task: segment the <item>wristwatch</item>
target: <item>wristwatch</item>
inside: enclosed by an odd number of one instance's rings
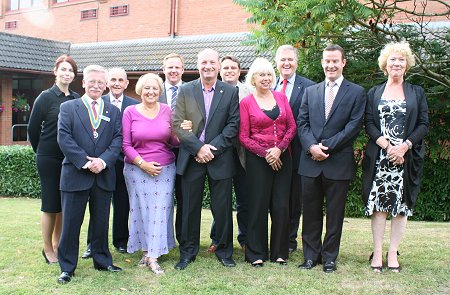
[[[140,159],[137,164],[139,165],[137,166],[141,166],[144,161],[143,159]]]

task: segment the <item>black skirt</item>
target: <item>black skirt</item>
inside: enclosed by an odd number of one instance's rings
[[[60,178],[63,158],[59,157],[36,154],[36,160],[37,170],[40,178],[41,188],[41,211],[49,213],[57,213],[61,212],[61,203],[60,182]]]

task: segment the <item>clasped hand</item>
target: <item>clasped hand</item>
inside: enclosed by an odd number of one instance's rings
[[[278,171],[280,170],[282,166],[282,162],[280,158],[282,152],[281,151],[278,147],[274,147],[267,150],[266,149],[266,154],[265,158],[267,162],[271,167],[273,170]]]
[[[140,167],[148,174],[151,176],[156,176],[160,174],[162,170],[162,168],[160,165],[160,163],[153,161],[149,161],[151,162],[146,162],[142,163]]]
[[[404,156],[408,148],[406,144],[403,143],[398,145],[393,146],[389,146],[387,150],[387,154],[389,161],[396,165],[402,165],[404,162]]]
[[[217,151],[217,148],[212,145],[208,144],[204,144],[197,153],[195,157],[195,160],[199,163],[203,163],[201,164],[207,163],[213,159],[214,159],[214,153],[213,155],[212,151]]]
[[[310,152],[312,160],[317,161],[322,161],[328,158],[330,154],[326,154],[324,151],[328,150],[328,147],[325,146],[320,143],[319,144],[315,144],[310,147]]]
[[[96,174],[99,174],[105,168],[103,163],[100,158],[97,158],[88,156],[86,157],[88,161],[86,168],[90,170],[92,172]]]

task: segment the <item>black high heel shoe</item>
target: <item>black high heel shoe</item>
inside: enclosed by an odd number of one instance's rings
[[[386,253],[386,258],[388,266],[388,269],[391,271],[395,273],[399,273],[401,271],[401,267],[400,265],[396,267],[393,267],[389,266],[388,260],[388,256],[389,252]],[[400,256],[400,254],[398,250],[397,252],[397,256]]]
[[[376,273],[381,273],[382,271],[382,266],[374,266],[370,265],[372,271]],[[373,258],[374,254],[374,253],[373,251],[369,258],[369,262],[371,262]]]
[[[50,262],[45,253],[44,249],[42,249],[42,254],[44,258],[46,263],[49,264],[57,264],[58,262],[59,261],[54,262]]]

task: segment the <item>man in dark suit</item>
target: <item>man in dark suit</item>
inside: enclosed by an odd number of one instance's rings
[[[184,61],[182,57],[174,52],[165,56],[163,60],[163,72],[165,76],[165,80],[163,90],[159,98],[159,102],[167,104],[171,107],[173,113],[176,104],[176,100],[179,92],[179,87],[183,84],[182,77],[184,70]],[[181,176],[176,174],[175,187],[176,210],[175,219],[175,232],[178,243],[181,243],[182,219],[182,214],[183,202],[181,184]],[[174,152],[177,158],[179,149],[175,147]]]
[[[58,258],[62,273],[57,281],[62,284],[70,282],[76,268],[78,260],[79,242],[80,231],[88,201],[90,214],[92,254],[95,269],[116,272],[121,271],[121,268],[114,266],[108,246],[108,236],[109,216],[111,197],[115,187],[115,164],[120,152],[122,140],[120,116],[120,111],[111,104],[103,101],[101,96],[106,87],[106,80],[107,72],[102,66],[90,65],[83,70],[83,87],[87,93],[81,98],[61,104],[58,125],[58,143],[65,156],[61,173],[60,187],[62,197],[62,211],[63,217],[61,238],[58,249]]]
[[[211,209],[216,225],[216,235],[218,243],[215,253],[220,262],[225,266],[230,267],[236,266],[232,256],[233,251],[232,238],[232,178],[235,172],[235,168],[233,164],[233,142],[237,136],[239,123],[238,102],[238,89],[216,79],[220,68],[219,57],[218,53],[211,49],[205,49],[198,54],[198,67],[200,78],[181,86],[178,96],[173,117],[173,125],[176,133],[181,143],[177,163],[177,173],[182,176],[181,182],[183,198],[183,217],[182,234],[180,248],[180,260],[174,267],[179,270],[185,269],[189,263],[194,261],[199,250],[200,238],[200,225],[203,194],[206,175],[207,176],[211,195]],[[192,124],[192,130],[186,130],[181,127],[182,120],[190,120]]]
[[[234,164],[236,169],[236,173],[233,178],[233,185],[236,198],[236,217],[238,225],[238,234],[237,239],[242,249],[245,248],[247,236],[247,210],[247,186],[245,182],[246,175],[245,170],[245,149],[240,144],[238,139],[236,137],[233,150],[234,158]],[[222,81],[238,89],[239,91],[239,102],[246,96],[251,93],[249,88],[244,84],[239,81],[241,70],[239,60],[233,56],[225,56],[220,59],[221,66],[220,75]],[[216,229],[214,219],[213,221],[210,234],[211,240],[211,244],[207,251],[210,253],[214,253],[217,248],[218,241],[216,237]]]
[[[112,237],[114,246],[119,253],[126,253],[129,233],[128,230],[129,203],[128,193],[123,174],[124,161],[123,163],[124,156],[122,151],[115,166],[116,172],[116,188],[112,196],[113,212]],[[119,109],[121,113],[120,123],[121,122],[122,114],[126,107],[139,103],[138,101],[123,94],[129,83],[126,72],[123,68],[111,68],[108,72],[108,79],[107,86],[109,90],[108,94],[102,96],[102,99],[107,102],[111,103]],[[88,245],[86,250],[82,256],[84,259],[92,257],[90,241],[91,228],[91,224],[90,222],[88,232]]]
[[[356,170],[356,165],[352,146],[360,131],[366,100],[366,92],[362,87],[348,81],[341,75],[346,62],[343,49],[337,45],[329,45],[324,49],[321,63],[325,74],[325,81],[307,88],[303,97],[298,120],[300,141],[303,149],[300,157],[299,172],[301,176],[303,201],[302,245],[305,261],[298,267],[304,269],[310,269],[318,263],[323,262],[323,271],[328,272],[336,271],[336,261],[339,251],[346,201],[350,180],[355,178]],[[326,233],[322,243],[323,211],[324,197],[326,201]]]
[[[301,103],[305,88],[316,83],[295,73],[298,65],[298,52],[296,48],[290,45],[282,45],[277,50],[275,58],[278,71],[280,75],[276,85],[275,90],[286,94],[290,104],[294,118],[297,119]],[[297,238],[299,225],[302,209],[301,180],[298,170],[301,148],[299,137],[296,135],[292,141],[290,146],[293,160],[292,165],[292,177],[290,193],[290,203],[289,254],[297,249]]]
[[[116,163],[116,189],[113,194],[112,202],[113,206],[112,237],[114,247],[121,253],[126,253],[129,234],[128,228],[129,206],[129,197],[123,174],[124,162],[124,154],[121,152],[117,162]],[[109,91],[108,95],[101,96],[103,100],[111,103],[120,110],[120,123],[122,120],[122,116],[123,112],[128,106],[138,104],[139,101],[123,94],[129,83],[126,72],[123,68],[111,68],[108,72],[108,80],[107,84]]]

